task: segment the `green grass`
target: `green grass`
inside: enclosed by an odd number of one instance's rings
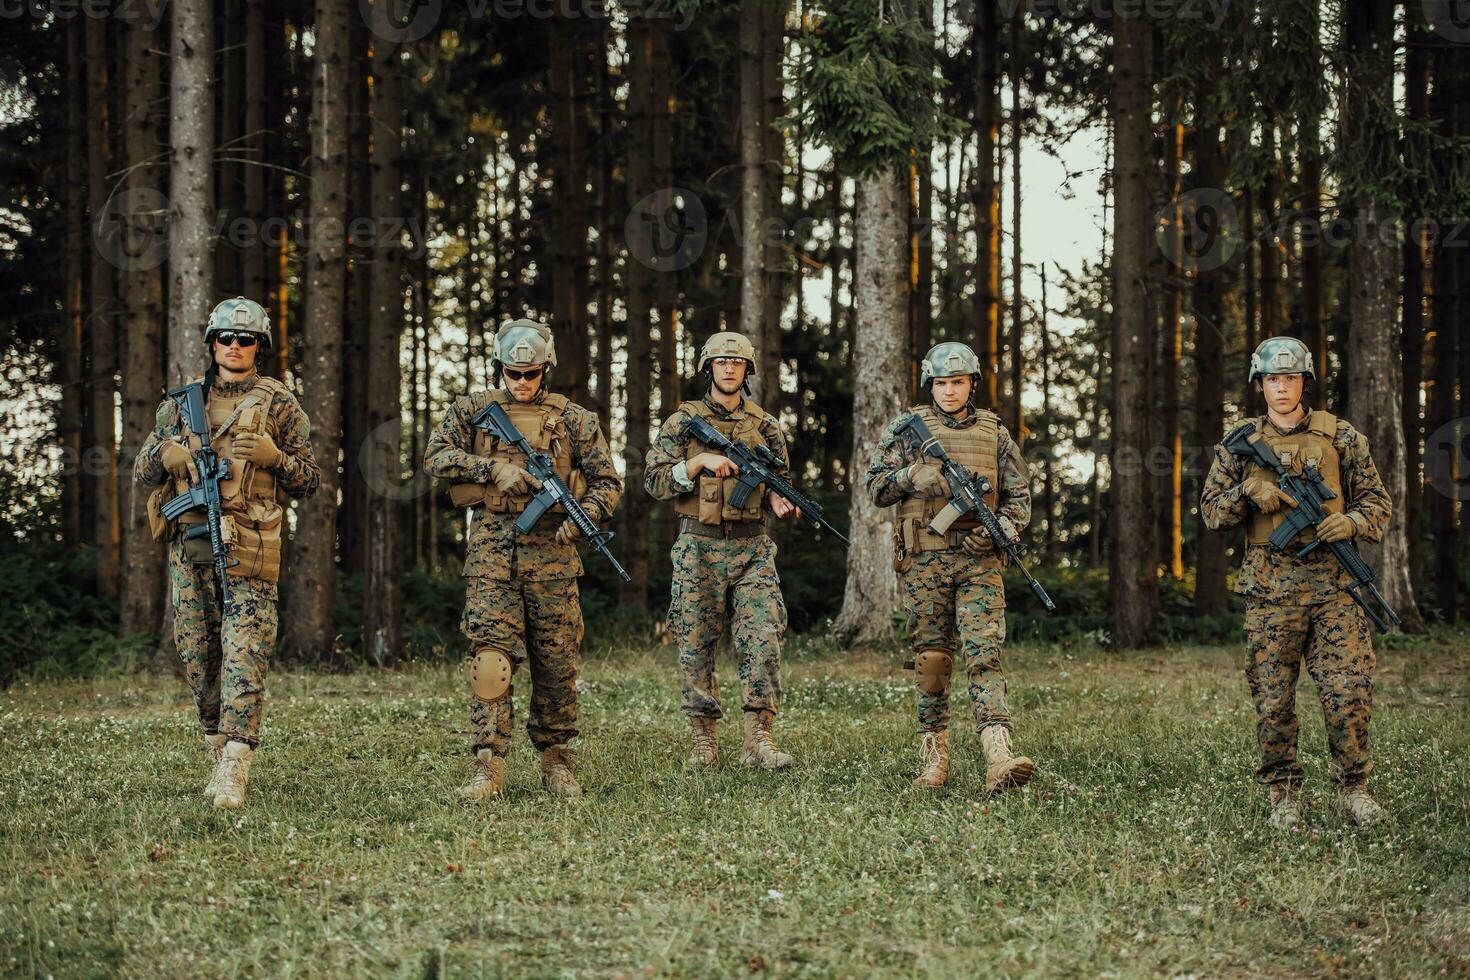
[[[1303,684],[1303,753],[1308,772],[1308,831],[1292,838],[1271,834],[1252,774],[1250,711],[1236,649],[1168,650],[1126,658],[1079,646],[1021,648],[1007,655],[1018,746],[1039,760],[1039,775],[1025,793],[987,799],[974,732],[957,728],[952,787],[932,796],[908,788],[917,763],[910,686],[890,658],[850,658],[820,644],[792,644],[779,739],[799,760],[790,773],[752,773],[732,764],[738,731],[722,725],[726,766],[710,775],[689,773],[671,650],[606,654],[586,664],[580,774],[587,795],[579,805],[555,804],[536,788],[534,759],[524,738],[524,684],[506,800],[470,807],[451,794],[467,775],[463,679],[443,665],[332,676],[279,672],[271,678],[265,736],[243,812],[214,811],[199,796],[207,771],[181,682],[147,677],[17,686],[0,696],[0,974],[197,976],[773,975],[1434,975],[1470,973],[1470,775],[1469,646],[1461,639],[1384,652],[1375,728],[1376,791],[1395,816],[1390,825],[1355,832],[1329,805],[1321,724],[1310,682]]]

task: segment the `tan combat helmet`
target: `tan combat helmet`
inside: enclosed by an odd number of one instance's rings
[[[756,361],[755,350],[750,340],[739,332],[717,332],[708,338],[701,350],[697,368],[698,373],[704,373],[710,361],[719,358],[739,357],[745,359],[748,363],[746,378],[754,377],[756,370]]]
[[[261,304],[241,296],[220,302],[210,314],[204,337],[205,343],[209,344],[214,334],[224,332],[250,333],[258,337],[262,347],[268,349],[272,340],[269,316]]]
[[[927,387],[934,378],[943,378],[967,375],[973,376],[978,384],[981,374],[981,366],[977,356],[971,348],[960,342],[944,342],[932,347],[922,360],[920,366],[921,370],[920,387]]]
[[[493,338],[491,366],[492,373],[497,376],[504,365],[519,370],[536,366],[554,367],[557,363],[552,334],[550,327],[525,317],[504,323]]]
[[[1302,374],[1315,381],[1315,369],[1311,353],[1304,343],[1292,337],[1272,337],[1263,341],[1252,355],[1248,379],[1248,383],[1272,374]]]

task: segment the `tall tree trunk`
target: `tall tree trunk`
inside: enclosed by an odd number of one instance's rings
[[[1022,187],[1020,178],[1023,128],[1021,100],[1022,43],[1021,34],[1021,8],[1017,7],[1011,15],[1010,35],[1011,39],[1010,69],[1012,94],[1011,115],[1012,222],[1013,232],[1010,361],[1011,377],[1009,410],[1006,414],[1011,434],[1020,446],[1024,444],[1025,432],[1022,404],[1022,393],[1024,373],[1024,311],[1022,229]]]
[[[1323,282],[1325,259],[1322,241],[1322,182],[1323,160],[1320,132],[1322,121],[1317,110],[1313,108],[1299,115],[1298,123],[1300,164],[1301,208],[1306,224],[1314,233],[1310,242],[1303,241],[1301,260],[1302,286],[1303,336],[1315,356],[1319,407],[1328,408],[1328,340],[1323,305]],[[1310,0],[1308,24],[1313,39],[1320,35],[1320,0]],[[1319,55],[1321,45],[1314,40],[1312,48],[1314,55]]]
[[[1245,327],[1244,334],[1242,379],[1248,378],[1250,360],[1261,339],[1257,327],[1258,300],[1257,296],[1259,243],[1256,236],[1255,217],[1256,194],[1248,183],[1243,191],[1242,211],[1243,215],[1245,252],[1241,274],[1243,282]],[[1246,379],[1243,384],[1240,404],[1242,414],[1249,415],[1257,414],[1261,408],[1261,400],[1255,396],[1255,386]]]
[[[130,462],[151,432],[163,390],[164,351],[164,316],[161,267],[150,262],[147,268],[127,267],[123,276],[126,307],[123,385],[123,443],[125,456]],[[125,115],[122,129],[128,169],[124,184],[130,200],[161,195],[161,150],[159,106],[162,76],[158,34],[139,20],[126,23]],[[127,506],[124,512],[125,555],[120,630],[125,633],[154,632],[163,618],[164,548],[151,540],[146,510],[146,496],[130,478],[125,481]],[[126,233],[136,245],[157,241],[159,215],[152,213],[150,209],[128,208]]]
[[[216,289],[224,296],[240,295],[243,290],[243,257],[249,246],[246,236],[238,235],[243,195],[242,138],[244,134],[244,109],[246,101],[244,31],[245,10],[243,0],[217,0],[216,75],[216,140],[215,180],[217,211],[224,220],[222,233],[214,251]],[[259,93],[251,92],[248,101],[257,101]]]
[[[1413,223],[1404,236],[1402,254],[1403,277],[1401,333],[1402,370],[1401,409],[1404,428],[1406,491],[1401,510],[1409,555],[1410,575],[1417,595],[1422,592],[1426,558],[1421,532],[1424,483],[1421,475],[1422,445],[1424,434],[1421,419],[1421,403],[1425,338],[1424,321],[1426,240],[1417,216],[1424,212],[1417,202],[1411,202],[1409,213]],[[1432,39],[1422,21],[1411,19],[1406,56],[1405,88],[1407,113],[1412,119],[1422,122],[1428,118],[1429,49]]]
[[[91,353],[91,456],[95,505],[96,583],[99,594],[114,596],[119,594],[121,555],[118,456],[115,410],[117,359],[116,256],[96,247],[91,250],[89,311],[87,327]],[[106,224],[111,184],[108,177],[112,162],[110,148],[116,122],[110,106],[110,28],[114,20],[87,16],[85,30],[89,136],[87,150],[89,207],[94,234]]]
[[[626,416],[625,480],[629,490],[622,503],[626,566],[632,581],[622,586],[622,602],[638,611],[648,607],[649,536],[649,497],[642,491],[650,433],[651,359],[650,319],[655,300],[652,270],[637,254],[640,250],[631,248],[627,263],[625,408]],[[641,150],[653,142],[653,100],[659,96],[653,87],[652,66],[656,26],[645,17],[630,18],[627,111],[629,153],[625,165],[627,200],[630,209],[652,190],[651,157]]]
[[[1000,116],[999,78],[999,14],[996,0],[975,0],[975,20],[972,33],[974,126],[977,139],[977,161],[974,176],[973,204],[977,240],[975,274],[977,305],[978,351],[984,372],[980,395],[985,407],[995,411],[999,406],[1000,285],[1000,191],[997,172]]]
[[[1154,323],[1147,286],[1151,226],[1140,217],[1151,213],[1149,185],[1152,155],[1150,58],[1151,28],[1141,15],[1119,16],[1113,22],[1113,123],[1116,141],[1113,287],[1114,291],[1112,446],[1110,566],[1113,639],[1118,648],[1129,649],[1144,645],[1153,630],[1158,598],[1153,487],[1144,463],[1150,446],[1150,403],[1149,380]]]
[[[673,205],[674,104],[677,100],[666,21],[658,21],[653,24],[653,56],[650,72],[651,89],[660,95],[651,100],[651,113],[653,183],[662,202],[657,213],[666,215]],[[654,273],[659,342],[657,356],[660,413],[666,417],[680,401],[679,331],[680,313],[678,306],[678,269],[660,266]],[[651,569],[660,579],[671,572],[670,553],[677,534],[677,516],[670,507],[659,507],[652,528]]]
[[[1396,219],[1384,201],[1361,189],[1348,198],[1358,229],[1350,248],[1350,305],[1349,370],[1352,414],[1367,436],[1389,497],[1395,503],[1406,500],[1405,442],[1402,409],[1400,346],[1395,299],[1400,258],[1392,233]],[[1354,64],[1341,105],[1345,145],[1360,147],[1365,155],[1371,154],[1375,145],[1391,139],[1379,114],[1394,97],[1393,36],[1394,8],[1393,0],[1361,0],[1347,8],[1346,40]],[[1361,551],[1377,571],[1383,596],[1401,614],[1406,632],[1421,632],[1425,628],[1416,606],[1408,568],[1409,555],[1402,513],[1390,523],[1380,544],[1364,543]]]
[[[785,112],[783,66],[785,50],[785,17],[792,0],[764,0],[761,52],[762,66],[762,119],[761,132],[764,143],[762,169],[764,211],[768,222],[778,222],[783,236],[769,235],[765,247],[766,284],[762,317],[763,337],[759,346],[762,374],[767,379],[759,393],[762,405],[779,419],[784,399],[779,372],[783,362],[782,314],[785,306],[785,270],[792,265],[785,253],[785,232],[787,224],[783,216],[783,193],[786,141],[776,122]]]
[[[202,328],[215,301],[213,248],[214,200],[213,175],[214,138],[213,11],[210,0],[173,0],[170,58],[170,199],[173,212],[169,230],[169,321],[168,384],[175,387],[202,373],[210,361],[202,341]]]
[[[756,401],[769,411],[776,411],[774,404],[780,386],[774,370],[779,362],[779,323],[768,323],[771,260],[767,254],[767,224],[775,217],[778,202],[771,199],[766,171],[768,142],[765,130],[766,110],[766,47],[772,42],[768,32],[770,18],[769,7],[779,0],[748,0],[739,10],[740,78],[741,242],[742,258],[740,329],[757,348],[757,366],[751,386]]]
[[[1223,439],[1225,386],[1222,365],[1226,347],[1224,313],[1225,269],[1208,261],[1196,268],[1193,291],[1193,354],[1196,382],[1194,404],[1196,444],[1208,451]],[[1196,509],[1196,570],[1193,609],[1197,616],[1216,616],[1224,613],[1228,605],[1227,581],[1228,563],[1226,535],[1208,530]],[[1195,187],[1207,189],[1224,188],[1226,178],[1224,148],[1221,142],[1220,121],[1209,117],[1196,124]],[[1196,90],[1196,106],[1207,105],[1219,77],[1205,77]],[[1220,215],[1208,223],[1203,215],[1190,222],[1190,228],[1207,228],[1219,223]]]
[[[844,643],[881,643],[892,636],[892,616],[898,608],[897,577],[892,564],[893,510],[876,508],[862,479],[886,425],[903,410],[907,375],[905,359],[907,353],[905,231],[907,209],[902,174],[891,172],[857,181],[857,219],[854,235],[856,255],[854,300],[857,308],[857,330],[853,351],[853,445],[849,469],[851,545],[847,555],[847,574],[842,608],[834,626]]]
[[[574,402],[585,403],[587,395],[587,292],[588,276],[586,178],[583,170],[587,135],[584,106],[587,17],[571,16],[565,10],[553,19],[548,33],[550,89],[553,124],[548,135],[552,161],[552,227],[551,231],[552,327],[558,354],[557,384]]]
[[[248,162],[243,165],[243,214],[252,230],[242,258],[242,293],[248,298],[267,305],[266,273],[269,245],[265,237],[267,169],[265,165],[266,93],[270,85],[267,73],[264,0],[244,0],[244,89],[247,94],[244,109],[244,131],[237,155]],[[270,124],[275,125],[277,121],[273,116]]]
[[[402,641],[402,607],[398,517],[400,497],[402,421],[400,348],[404,319],[403,260],[399,223],[404,212],[401,162],[404,121],[400,45],[376,36],[372,44],[372,211],[379,225],[374,240],[369,318],[368,371],[368,435],[361,465],[368,476],[366,581],[363,614],[363,645],[366,655],[380,667],[399,658]]]
[[[612,383],[612,309],[614,298],[612,235],[607,233],[614,218],[613,179],[614,155],[609,148],[613,137],[615,107],[610,91],[607,26],[604,20],[599,20],[597,26],[597,52],[595,61],[598,80],[597,91],[598,135],[596,152],[597,168],[597,226],[598,230],[597,277],[598,294],[596,327],[597,349],[596,378],[597,382],[597,410],[604,433],[611,439]]]
[[[1183,349],[1183,254],[1182,250],[1183,216],[1179,202],[1183,192],[1182,171],[1184,128],[1181,118],[1183,105],[1182,98],[1176,100],[1166,128],[1166,171],[1171,207],[1164,242],[1168,250],[1163,287],[1163,305],[1162,370],[1159,377],[1163,443],[1169,456],[1169,471],[1163,475],[1160,526],[1162,563],[1176,581],[1184,577],[1183,540],[1183,461],[1180,401],[1180,372]]]
[[[1456,549],[1447,545],[1456,539],[1456,498],[1451,492],[1458,479],[1465,478],[1456,421],[1462,412],[1456,391],[1459,350],[1467,343],[1462,334],[1465,321],[1465,279],[1470,267],[1462,258],[1469,228],[1464,222],[1445,219],[1432,246],[1432,301],[1433,337],[1429,361],[1431,368],[1425,408],[1424,427],[1427,437],[1424,448],[1425,473],[1430,483],[1423,496],[1431,538],[1435,543],[1431,573],[1439,616],[1446,623],[1455,623],[1460,617],[1460,577]],[[1432,113],[1444,131],[1455,136],[1464,136],[1468,110],[1464,98],[1467,79],[1457,78],[1457,69],[1465,67],[1463,52],[1440,49],[1435,56],[1435,78]]]
[[[84,241],[88,241],[86,166],[86,106],[84,22],[91,18],[74,19],[65,26],[67,53],[65,98],[66,110],[66,135],[63,267],[64,282],[62,323],[58,335],[56,382],[60,390],[57,425],[63,460],[61,475],[62,541],[75,548],[88,540],[95,531],[90,520],[84,522],[87,468],[83,464],[83,407],[86,402],[87,376],[84,359],[83,328],[85,301]]]
[[[304,335],[298,343],[301,348],[303,407],[311,420],[311,444],[322,473],[319,493],[300,502],[286,617],[288,647],[298,655],[319,659],[329,657],[334,635],[332,616],[335,590],[335,514],[338,505],[342,367],[341,356],[345,278],[345,204],[347,169],[347,80],[351,78],[349,58],[348,7],[345,0],[316,0],[316,33],[312,88],[309,234],[304,272],[307,290]]]
[[[365,575],[367,559],[367,473],[362,457],[368,438],[370,314],[373,273],[371,240],[374,231],[360,220],[372,216],[372,170],[369,146],[375,134],[369,107],[371,40],[366,18],[352,17],[349,21],[350,81],[348,87],[348,146],[359,148],[358,152],[349,151],[346,201],[349,235],[346,246],[345,311],[340,360],[343,365],[341,403],[343,464],[341,474],[341,503],[335,515],[337,548],[335,558],[339,573],[349,576]]]
[[[1278,191],[1275,120],[1267,119],[1263,133],[1263,151],[1266,156],[1266,171],[1261,188],[1260,204],[1263,227],[1259,245],[1260,267],[1260,328],[1262,340],[1283,334],[1280,312],[1281,294],[1280,290],[1281,266],[1279,227],[1277,204]]]
[[[1053,440],[1052,415],[1052,350],[1049,329],[1049,312],[1048,277],[1044,261],[1039,266],[1041,281],[1041,292],[1038,328],[1040,339],[1040,358],[1042,370],[1042,400],[1043,486],[1042,500],[1045,525],[1043,553],[1048,559],[1052,554],[1056,539],[1055,479],[1054,468],[1055,448]]]

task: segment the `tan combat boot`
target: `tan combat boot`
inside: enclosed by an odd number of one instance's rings
[[[792,756],[780,751],[770,733],[774,714],[770,709],[744,712],[744,742],[740,761],[742,765],[771,769],[785,768],[792,764]]]
[[[920,751],[922,767],[920,772],[913,782],[914,787],[926,789],[939,789],[946,785],[949,773],[948,732],[944,731],[922,733]]]
[[[712,766],[718,763],[717,721],[713,718],[698,716],[690,716],[692,743],[692,751],[688,761],[695,766]]]
[[[232,740],[227,743],[223,751],[217,777],[218,792],[214,799],[214,807],[219,808],[238,809],[244,805],[249,771],[253,750],[248,744]]]
[[[992,725],[983,729],[980,734],[988,765],[986,780],[987,791],[992,792],[1021,788],[1029,781],[1035,770],[1035,763],[1028,757],[1016,757],[1011,754],[1009,730],[999,725]]]
[[[204,797],[212,802],[219,791],[219,778],[222,758],[224,749],[228,740],[224,735],[220,734],[204,735],[204,739],[211,761],[211,774],[204,791]]]
[[[467,786],[461,787],[456,791],[461,797],[472,800],[482,800],[499,797],[502,791],[504,779],[504,760],[494,755],[493,749],[484,748],[477,751],[471,781]]]
[[[1382,821],[1388,816],[1387,811],[1372,798],[1363,783],[1339,788],[1338,804],[1344,815],[1358,827],[1366,827]]]
[[[1278,783],[1270,786],[1268,790],[1268,798],[1271,808],[1269,819],[1270,826],[1277,831],[1289,831],[1301,824],[1300,787],[1289,783]]]
[[[581,791],[572,770],[573,752],[564,745],[551,747],[541,753],[540,764],[541,771],[540,782],[542,787],[555,796],[572,799],[580,797]]]

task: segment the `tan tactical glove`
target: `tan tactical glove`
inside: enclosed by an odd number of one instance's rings
[[[994,540],[988,532],[982,527],[976,527],[962,541],[962,546],[965,552],[975,557],[992,553],[997,550]],[[1008,540],[1015,540],[1017,536],[1014,527],[1006,517],[998,517],[998,522]]]
[[[906,480],[912,488],[912,492],[924,497],[935,497],[948,495],[948,482],[944,479],[939,463],[920,461],[909,466],[906,472]]]
[[[156,458],[174,480],[187,480],[192,484],[197,484],[200,479],[192,454],[189,449],[177,441],[170,440],[162,442]]]
[[[1347,514],[1329,514],[1317,525],[1316,534],[1319,539],[1329,544],[1351,539],[1358,534],[1358,526]]]
[[[525,469],[512,463],[498,460],[492,471],[492,482],[501,493],[510,496],[519,496],[527,494],[531,490],[540,490],[541,482]]]
[[[282,454],[269,433],[246,433],[234,438],[233,453],[237,458],[251,463],[260,468],[273,469],[281,462]]]
[[[1250,499],[1263,514],[1274,514],[1284,506],[1293,507],[1297,506],[1297,501],[1274,483],[1259,477],[1253,477],[1246,480],[1242,487],[1244,495]]]

